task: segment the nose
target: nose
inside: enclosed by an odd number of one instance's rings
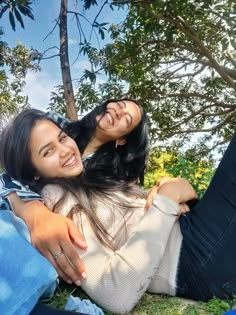
[[[126,112],[126,106],[125,102],[121,101],[117,101],[119,102],[112,102],[108,104],[107,108],[108,110],[112,110],[114,112],[118,119],[120,119]]]
[[[59,152],[61,157],[65,157],[69,152],[70,154],[70,150],[71,151],[69,147],[63,143],[59,143]]]

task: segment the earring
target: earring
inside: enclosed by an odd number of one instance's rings
[[[123,138],[119,138],[121,139],[117,139],[115,143],[115,148],[119,147],[117,146],[122,146],[126,144],[127,142],[127,140]]]
[[[37,181],[40,179],[40,176],[34,176],[34,180]]]

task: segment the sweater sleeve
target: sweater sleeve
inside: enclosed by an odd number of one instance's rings
[[[150,283],[152,275],[154,274],[160,263],[163,255],[173,226],[175,222],[178,211],[178,205],[163,196],[159,195],[155,197],[155,203],[150,208],[139,224],[134,226],[131,232],[131,236],[119,250],[114,251],[102,245],[93,234],[89,225],[83,225],[83,229],[88,247],[87,251],[78,250],[85,264],[87,270],[88,278],[82,282],[82,287],[90,297],[103,307],[115,313],[125,313],[131,310],[142,296]]]
[[[82,281],[82,287],[89,296],[97,303],[104,308],[114,313],[125,313],[130,311],[142,296],[146,290],[150,282],[152,277],[160,263],[166,247],[173,225],[174,225],[179,208],[178,204],[167,198],[160,195],[155,195],[153,204],[148,210],[139,223],[132,226],[129,234],[130,236],[123,246],[114,251],[100,243],[94,234],[86,216],[83,213],[82,220],[83,232],[88,246],[86,251],[77,249],[80,256],[85,264],[88,278]],[[60,189],[52,190],[47,187],[43,193],[43,198],[50,198],[49,205],[45,199],[48,206],[52,206],[55,201],[55,195],[59,199]],[[66,201],[60,214],[66,215],[68,211],[69,205]]]

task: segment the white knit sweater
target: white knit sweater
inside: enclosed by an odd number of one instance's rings
[[[88,247],[86,251],[78,249],[78,253],[85,263],[88,278],[82,282],[82,287],[89,296],[101,306],[114,313],[125,313],[130,311],[142,296],[145,291],[175,295],[175,291],[176,285],[175,281],[182,238],[178,222],[175,215],[179,212],[179,207],[177,203],[161,195],[157,194],[154,198],[153,205],[146,211],[144,207],[146,200],[129,199],[137,209],[128,216],[117,211],[109,211],[104,204],[98,204],[97,210],[97,215],[107,230],[115,239],[116,252],[110,249],[100,243],[94,234],[87,218],[85,214],[79,215],[74,218],[75,223],[80,227],[83,226],[83,231]],[[51,185],[44,188],[42,195],[48,207],[51,208],[61,196],[62,192],[61,187]],[[72,195],[69,195],[60,210],[60,213],[66,216],[76,201]],[[126,223],[124,228],[124,219]]]

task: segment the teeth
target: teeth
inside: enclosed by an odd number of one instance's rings
[[[106,115],[110,123],[113,124],[113,120],[110,114],[108,113],[106,113]]]
[[[63,166],[67,166],[72,164],[75,160],[75,156],[73,155],[67,162],[63,164]]]

